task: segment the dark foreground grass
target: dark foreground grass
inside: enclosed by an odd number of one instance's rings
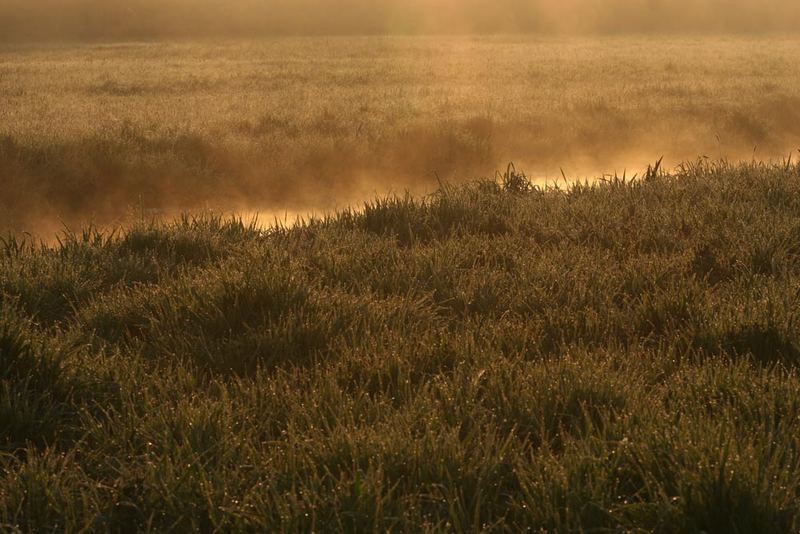
[[[420,531],[612,530],[790,532],[800,528],[800,166],[700,164],[630,182],[617,179],[560,190],[540,190],[511,172],[503,182],[444,189],[427,199],[393,198],[374,201],[360,211],[265,232],[236,220],[188,219],[169,225],[144,223],[113,235],[87,230],[50,248],[8,239],[0,249],[0,526],[3,530],[178,531],[279,530]]]

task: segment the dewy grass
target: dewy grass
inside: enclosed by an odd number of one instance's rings
[[[7,530],[171,531],[266,530],[430,531],[605,530],[796,532],[800,527],[800,330],[800,165],[716,164],[701,161],[668,174],[654,167],[642,178],[614,178],[564,188],[536,187],[512,166],[500,177],[466,186],[444,186],[434,195],[379,198],[359,208],[287,228],[263,230],[236,219],[189,215],[171,224],[142,222],[109,235],[91,228],[48,246],[8,237],[0,250],[0,523]]]

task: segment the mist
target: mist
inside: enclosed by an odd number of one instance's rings
[[[366,34],[565,33],[570,34],[648,33],[742,33],[795,32],[800,25],[800,3],[793,0],[605,0],[426,0],[24,0],[0,0],[0,39],[8,41],[123,40],[289,35]]]
[[[421,195],[436,189],[439,180],[459,182],[489,177],[512,161],[533,179],[593,179],[605,173],[635,174],[663,155],[665,168],[702,157],[736,160],[781,160],[800,147],[800,39],[765,37],[714,38],[468,36],[400,37],[307,37],[221,42],[104,44],[72,46],[9,47],[0,57],[0,226],[47,233],[67,221],[77,226],[89,220],[107,224],[131,213],[209,209],[290,213],[324,212],[356,205],[380,195],[409,191]]]
[[[188,211],[202,209],[304,213],[357,206],[375,196],[404,191],[422,195],[435,189],[440,179],[457,182],[486,177],[513,161],[534,179],[592,179],[610,172],[638,172],[663,155],[665,166],[701,158],[779,161],[800,147],[800,39],[792,35],[800,25],[800,3],[787,0],[339,0],[0,0],[0,228],[56,230],[64,222],[116,222],[132,213]]]

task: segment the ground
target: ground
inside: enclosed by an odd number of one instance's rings
[[[800,329],[800,167],[792,163],[734,165],[701,161],[667,173],[653,169],[633,180],[617,178],[559,189],[535,187],[512,167],[499,179],[442,188],[429,197],[380,197],[361,207],[291,228],[260,229],[240,221],[189,217],[170,225],[142,220],[112,235],[88,228],[47,247],[8,237],[0,250],[0,467],[0,524],[7,530],[349,530],[612,530],[794,532],[800,528]]]

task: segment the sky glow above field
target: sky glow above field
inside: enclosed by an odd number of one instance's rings
[[[0,40],[128,39],[219,36],[307,34],[377,34],[552,33],[732,33],[796,32],[800,24],[800,3],[793,0],[607,0],[603,2],[591,0],[351,0],[232,0],[225,2],[216,0],[0,0]]]

